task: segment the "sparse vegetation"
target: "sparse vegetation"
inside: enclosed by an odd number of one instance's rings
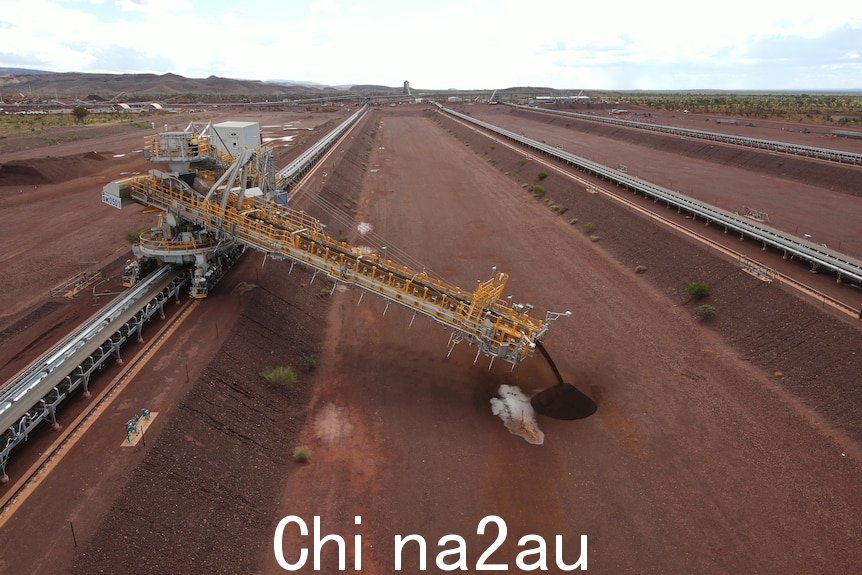
[[[537,177],[539,181],[543,180],[548,177],[548,174],[546,172],[542,171],[538,173]]]
[[[86,116],[90,114],[89,110],[85,107],[80,105],[73,108],[72,113],[74,117],[78,122],[82,122]]]
[[[132,244],[136,244],[140,241],[140,237],[143,232],[141,231],[131,231],[126,233],[125,239]]]
[[[701,281],[697,281],[692,283],[686,288],[686,292],[694,299],[698,300],[706,298],[710,293],[710,289],[709,285],[705,282]]]
[[[701,304],[695,308],[693,313],[699,320],[704,321],[713,318],[716,312],[716,308],[714,306],[707,304]]]
[[[293,460],[298,463],[306,463],[310,461],[311,455],[311,449],[307,446],[299,446],[294,449],[293,456]]]
[[[537,199],[541,199],[545,196],[546,192],[543,186],[537,184],[530,186],[529,190]]]
[[[595,224],[591,223],[586,223],[584,227],[584,232],[587,234],[591,234],[595,232],[597,228]]]
[[[31,115],[19,114],[0,114],[0,137],[9,137],[21,135],[38,133],[56,128],[75,126],[88,128],[93,126],[123,124],[128,124],[137,128],[150,128],[150,122],[142,122],[139,115],[109,114],[97,114],[91,113],[79,122],[72,114],[35,114]],[[57,138],[61,141],[73,141],[81,139],[82,135],[70,134],[65,134]],[[148,116],[159,123],[163,116],[159,114]]]
[[[288,366],[270,366],[263,369],[260,374],[267,382],[275,386],[284,387],[292,387],[297,383],[298,379],[293,369]]]
[[[522,159],[518,161],[517,164],[519,167],[523,167],[527,162],[527,160],[526,159]]]
[[[647,267],[643,265],[639,265],[635,267],[634,271],[638,274],[642,274],[646,272],[647,271]]]
[[[619,99],[620,103],[640,104],[662,109],[717,114],[755,118],[778,118],[796,121],[845,125],[850,124],[862,125],[862,97],[853,94],[659,94],[639,93],[622,95]]]
[[[317,365],[317,359],[316,355],[311,354],[307,355],[304,355],[302,359],[303,364],[306,370],[309,371],[313,370]]]

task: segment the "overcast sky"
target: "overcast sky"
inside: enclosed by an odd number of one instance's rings
[[[862,89],[862,3],[858,0],[801,1],[727,0],[707,2],[664,0],[619,1],[579,0],[459,1],[437,0],[0,0],[0,66],[65,71],[124,73],[175,73],[190,77],[222,76],[235,78],[304,80],[333,85],[366,83],[396,86],[408,79],[417,88],[492,88],[529,85],[579,89],[762,89],[813,90]]]

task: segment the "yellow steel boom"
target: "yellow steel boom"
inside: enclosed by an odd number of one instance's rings
[[[507,274],[499,273],[470,292],[431,278],[426,274],[373,255],[366,254],[325,234],[319,221],[305,214],[259,198],[244,198],[230,193],[231,201],[208,200],[176,180],[147,176],[127,179],[132,199],[142,204],[176,214],[183,219],[274,257],[286,258],[325,273],[338,282],[355,285],[430,318],[453,330],[452,346],[464,339],[477,345],[481,353],[515,364],[528,357],[549,326],[547,321],[534,320],[520,309],[516,309],[501,298],[508,279]]]

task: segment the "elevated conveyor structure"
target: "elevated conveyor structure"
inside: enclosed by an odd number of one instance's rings
[[[452,330],[451,347],[463,340],[478,346],[477,356],[482,353],[515,365],[532,353],[536,343],[548,330],[548,321],[562,315],[550,312],[544,321],[535,320],[523,311],[528,306],[511,304],[500,298],[509,276],[499,273],[470,292],[431,278],[423,272],[411,269],[375,255],[366,254],[325,234],[321,223],[307,215],[259,198],[237,198],[234,193],[229,201],[205,198],[178,180],[155,176],[145,176],[131,180],[130,197],[138,203],[170,213],[221,238],[227,238],[276,258],[285,258],[305,265],[317,272],[322,272],[338,282],[355,286],[378,295],[389,302],[398,304],[428,317]]]
[[[669,206],[694,215],[710,223],[715,223],[744,237],[748,237],[782,252],[785,257],[793,257],[809,263],[816,270],[825,270],[837,276],[839,281],[848,280],[856,284],[862,284],[862,262],[847,255],[782,232],[768,225],[753,222],[742,216],[714,206],[570,153],[566,151],[499,127],[437,104],[438,108],[444,112],[559,160],[592,175],[597,176],[625,188],[662,202]]]
[[[294,186],[307,171],[338,139],[342,135],[364,115],[368,108],[367,103],[323,138],[312,146],[284,168],[278,172],[278,184],[280,189],[287,190]]]
[[[506,104],[514,108],[535,112],[568,117],[625,127],[659,132],[767,150],[803,156],[836,162],[862,165],[862,154],[838,150],[801,145],[771,140],[746,137],[716,132],[697,130],[674,126],[633,121],[582,113],[553,110],[515,104]]]
[[[111,358],[121,359],[120,350],[124,342],[135,335],[140,337],[142,326],[157,312],[164,318],[164,305],[171,297],[178,298],[180,291],[188,282],[189,273],[173,266],[164,266],[109,304],[29,366],[20,372],[0,389],[0,479],[5,479],[5,466],[13,449],[27,438],[36,427],[46,420],[56,425],[56,409],[67,397],[80,387],[87,394],[90,377]]]

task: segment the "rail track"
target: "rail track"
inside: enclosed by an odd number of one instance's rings
[[[7,382],[0,389],[0,483],[7,482],[6,465],[13,451],[41,425],[48,422],[57,428],[57,409],[73,393],[80,389],[88,395],[90,378],[113,356],[122,361],[120,351],[123,344],[137,333],[139,340],[143,325],[157,312],[162,316],[165,302],[173,296],[178,302],[180,290],[190,281],[188,273],[172,266],[165,266],[117,298]],[[285,190],[291,189],[354,126],[367,110],[369,106],[364,106],[277,173],[283,180]]]
[[[625,127],[658,132],[743,146],[808,157],[835,162],[862,165],[862,154],[831,149],[800,145],[771,140],[752,138],[715,132],[697,130],[674,126],[633,121],[582,113],[545,109],[513,104],[505,104],[514,108],[527,111],[561,116]]]
[[[658,212],[647,209],[616,191],[603,187],[568,170],[563,169],[559,164],[529,153],[525,153],[523,147],[511,144],[511,139],[507,134],[505,139],[496,137],[476,127],[480,121],[455,112],[460,119],[453,119],[464,126],[491,139],[495,142],[518,152],[545,166],[554,170],[596,192],[639,213],[715,250],[722,254],[739,262],[744,269],[762,271],[757,275],[763,279],[765,275],[771,280],[776,281],[796,290],[830,308],[855,318],[858,313],[857,309],[794,278],[778,271],[761,262],[674,221]],[[446,110],[440,105],[440,110]]]
[[[50,471],[78,441],[97,418],[105,411],[137,374],[187,318],[199,303],[199,300],[188,299],[182,302],[177,310],[169,315],[166,320],[159,326],[158,330],[134,356],[123,364],[121,371],[90,401],[71,423],[64,427],[61,433],[39,457],[9,488],[0,499],[0,529],[15,511],[44,479]]]
[[[57,426],[56,412],[62,403],[78,389],[89,394],[89,380],[112,356],[121,361],[121,348],[126,341],[136,335],[140,340],[143,326],[156,312],[164,317],[164,305],[171,297],[178,298],[180,290],[189,281],[188,273],[172,266],[166,266],[156,271],[132,289],[116,298],[0,388],[0,480],[7,480],[5,468],[12,451],[45,421]]]
[[[822,269],[836,275],[839,281],[847,279],[854,283],[862,285],[862,262],[847,255],[780,231],[764,224],[756,224],[739,215],[684,195],[560,149],[438,105],[439,110],[497,134],[574,167],[589,174],[611,182],[622,188],[630,190],[690,214],[709,223],[716,223],[724,227],[725,231],[734,231],[742,238],[747,237],[782,252],[784,257],[795,258],[808,262],[814,270]]]
[[[288,190],[299,182],[303,176],[317,161],[324,154],[337,142],[339,138],[365,114],[368,109],[368,105],[364,105],[338,126],[320,140],[314,144],[284,168],[278,172],[278,176],[283,179],[282,189]]]

